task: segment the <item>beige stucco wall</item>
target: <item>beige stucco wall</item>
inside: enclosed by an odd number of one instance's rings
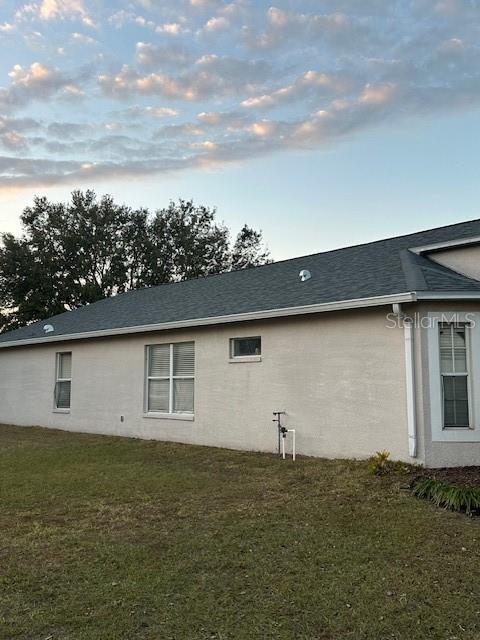
[[[70,430],[123,435],[253,450],[276,451],[277,432],[272,421],[272,410],[287,410],[286,424],[297,429],[297,451],[302,454],[330,457],[367,457],[377,450],[388,449],[394,458],[408,460],[403,330],[387,328],[385,317],[389,307],[366,310],[226,325],[194,330],[173,331],[13,349],[0,349],[0,423],[46,426]],[[145,344],[194,339],[196,360],[195,399],[195,418],[194,422],[148,418],[143,416]],[[72,407],[69,415],[53,413],[53,392],[55,372],[55,352],[67,349],[73,353]],[[262,362],[229,363],[229,338],[240,336],[262,335]]]
[[[471,301],[460,303],[431,302],[411,306],[410,312],[414,314],[416,326],[415,334],[416,346],[417,420],[419,443],[419,457],[429,467],[461,466],[480,465],[480,433],[478,442],[436,442],[432,440],[431,409],[431,399],[429,389],[429,378],[431,374],[428,349],[428,313],[433,312],[445,313],[448,319],[450,314],[456,312],[470,314],[480,314],[480,303]],[[472,389],[474,395],[480,393],[480,380],[474,379]],[[475,428],[480,429],[480,416],[476,416]]]
[[[429,259],[439,263],[459,273],[475,279],[480,280],[480,246],[454,248],[442,251],[435,252],[428,255]]]
[[[422,441],[422,455],[427,466],[433,467],[471,465],[480,465],[480,442],[437,442],[432,440],[431,417],[431,400],[428,386],[431,373],[429,364],[427,335],[428,329],[424,328],[417,328],[417,360],[418,420],[420,437]],[[428,254],[428,258],[462,274],[480,280],[480,246],[453,248]],[[429,312],[447,312],[455,311],[467,313],[480,312],[480,305],[472,301],[468,303],[449,303],[441,302],[416,305],[415,309],[421,318],[427,318]],[[480,380],[474,380],[472,391],[475,395],[480,393]],[[476,416],[476,428],[480,428],[480,416]]]

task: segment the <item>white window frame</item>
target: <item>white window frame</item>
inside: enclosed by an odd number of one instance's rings
[[[182,341],[171,343],[157,343],[146,345],[145,354],[145,380],[144,403],[144,416],[150,418],[163,418],[194,421],[195,401],[195,369],[193,376],[177,376],[173,375],[173,359],[174,345],[184,342],[193,342],[195,351],[195,342],[191,340],[187,341]],[[173,381],[177,379],[193,380],[194,387],[193,408],[193,412],[173,412]],[[149,407],[149,387],[150,380],[169,380],[169,411],[165,412],[152,410]],[[150,351],[153,347],[169,345],[169,376],[149,376]]]
[[[428,374],[430,405],[431,439],[435,442],[480,442],[480,393],[475,393],[476,381],[480,379],[480,314],[472,312],[441,311],[428,313],[427,343],[428,359]],[[443,402],[443,394],[440,361],[440,348],[439,325],[446,322],[459,323],[466,325],[469,414],[470,427],[444,427]]]
[[[59,378],[60,364],[60,360],[61,356],[66,354],[70,354],[71,360],[71,366],[73,369],[73,357],[71,351],[56,352],[55,365],[55,375],[54,396],[53,400],[54,406],[53,411],[57,413],[70,413],[71,409],[72,376],[72,370],[71,373],[71,378]],[[70,382],[70,405],[68,408],[64,407],[57,407],[57,384],[62,382]]]
[[[262,359],[262,346],[260,354],[253,355],[237,356],[235,354],[235,342],[239,340],[244,340],[260,338],[260,344],[262,345],[262,335],[256,335],[254,336],[250,335],[247,336],[236,336],[229,339],[229,362],[233,363],[244,362],[260,362]]]
[[[440,340],[440,327],[447,326],[450,328],[451,338],[453,342],[453,327],[461,325],[465,331],[465,348],[466,372],[442,372],[440,363],[440,373],[442,389],[442,427],[444,430],[457,429],[472,429],[473,422],[471,378],[471,367],[470,362],[471,358],[470,335],[470,324],[463,322],[449,322],[445,323],[438,323],[438,335]],[[468,416],[468,425],[448,426],[445,425],[445,418],[444,379],[447,377],[467,377],[467,394]],[[455,368],[455,353],[452,341],[451,350],[452,348],[453,368]],[[439,343],[439,351],[440,349],[440,342]]]

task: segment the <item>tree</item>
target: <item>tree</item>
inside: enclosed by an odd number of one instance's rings
[[[235,270],[248,268],[261,265],[269,262],[269,251],[263,247],[263,242],[262,233],[251,228],[245,224],[239,233],[233,246],[231,254],[231,269]]]
[[[35,197],[33,206],[26,208],[21,217],[23,232],[19,238],[3,233],[0,252],[0,331],[15,328],[128,290],[259,265],[269,261],[269,255],[263,246],[262,234],[245,225],[231,247],[229,230],[224,224],[216,222],[216,210],[181,200],[153,213],[143,208],[134,210],[124,205],[119,205],[107,194],[98,199],[94,191],[73,191],[70,203],[51,203],[44,197]]]

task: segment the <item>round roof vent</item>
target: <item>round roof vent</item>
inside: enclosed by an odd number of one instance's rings
[[[46,334],[54,332],[54,328],[53,325],[49,324],[45,325],[44,325],[43,329]]]
[[[304,269],[300,271],[299,276],[301,282],[304,282],[308,280],[312,277],[310,271],[306,269]]]

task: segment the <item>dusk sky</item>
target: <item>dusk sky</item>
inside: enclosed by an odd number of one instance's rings
[[[299,0],[268,2],[261,0],[171,0],[159,1],[41,0],[29,3],[0,0],[0,231],[20,232],[19,215],[36,193],[66,201],[72,188],[93,188],[99,193],[111,193],[119,202],[156,209],[179,197],[218,207],[219,215],[236,233],[245,222],[263,231],[274,258],[279,259],[480,217],[480,3],[475,0]]]

